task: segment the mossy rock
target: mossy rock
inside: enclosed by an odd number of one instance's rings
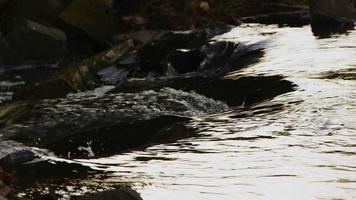
[[[13,103],[0,106],[0,127],[5,127],[12,124],[16,118],[22,114],[19,114],[26,110],[28,104],[24,102],[19,101]]]
[[[113,4],[111,0],[75,0],[58,16],[64,23],[82,31],[94,40],[99,42],[106,43],[111,40],[111,37],[116,33],[117,27],[113,15],[109,11]]]

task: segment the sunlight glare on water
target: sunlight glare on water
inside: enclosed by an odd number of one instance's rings
[[[249,25],[238,28],[219,38],[225,40],[260,41],[268,39],[269,46],[260,62],[242,71],[231,73],[229,77],[245,74],[250,75],[283,75],[298,86],[296,91],[279,96],[261,106],[250,110],[230,112],[192,121],[187,126],[197,129],[197,137],[184,139],[173,143],[152,146],[143,151],[137,151],[115,156],[93,160],[80,160],[87,163],[99,163],[106,166],[113,173],[108,181],[125,181],[132,182],[145,200],[183,199],[188,200],[202,199],[206,200],[257,199],[356,199],[356,76],[350,76],[346,79],[336,75],[333,79],[325,78],[325,74],[342,71],[355,71],[356,63],[356,30],[346,34],[334,35],[329,38],[318,38],[313,35],[309,26],[298,28],[279,28],[274,26]],[[244,117],[239,117],[240,112],[245,112]],[[264,108],[275,108],[263,112]]]

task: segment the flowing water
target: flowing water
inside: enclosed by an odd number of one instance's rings
[[[268,40],[269,46],[260,62],[244,70],[228,74],[227,78],[233,78],[242,75],[283,75],[298,86],[296,91],[282,95],[253,108],[232,111],[192,120],[186,126],[195,128],[196,137],[183,139],[169,144],[154,145],[144,150],[139,150],[115,156],[97,159],[78,161],[88,164],[93,164],[98,167],[103,166],[111,173],[105,181],[120,182],[132,182],[145,200],[188,199],[293,199],[356,199],[356,45],[356,31],[322,37],[314,36],[309,26],[299,28],[253,25],[247,25],[235,29],[219,38],[225,40],[251,41]]]

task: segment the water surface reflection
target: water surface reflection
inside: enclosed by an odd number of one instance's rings
[[[171,199],[303,199],[356,199],[356,90],[355,73],[348,73],[347,79],[342,76],[325,76],[329,74],[354,71],[356,64],[356,31],[350,31],[345,34],[335,34],[328,38],[319,38],[313,35],[310,27],[294,28],[279,28],[274,26],[246,25],[220,37],[221,40],[259,41],[268,39],[270,45],[265,51],[265,56],[260,62],[242,71],[229,74],[228,78],[242,75],[284,75],[289,80],[298,85],[298,90],[275,98],[255,108],[236,110],[190,121],[186,126],[194,128],[197,132],[197,137],[182,139],[173,143],[152,146],[143,151],[136,151],[111,157],[92,160],[81,160],[81,162],[97,164],[96,167],[104,166],[109,171],[113,172],[107,181],[125,181],[134,182],[144,199],[160,200]]]

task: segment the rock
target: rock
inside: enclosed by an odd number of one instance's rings
[[[71,92],[77,92],[83,90],[93,89],[98,84],[97,76],[97,72],[106,68],[114,65],[117,63],[133,50],[133,45],[131,40],[119,44],[107,50],[78,63],[74,63],[46,77],[41,77],[41,76],[29,83],[14,94],[14,99],[16,100],[49,98],[62,97]]]
[[[270,24],[276,24],[281,25],[294,26],[298,27],[307,25],[311,23],[310,15],[309,11],[296,11],[292,12],[288,12],[278,13],[266,14],[254,16],[240,18],[241,21],[245,23],[251,23]]]
[[[64,23],[70,26],[82,31],[94,40],[103,43],[108,43],[113,37],[117,30],[117,26],[114,19],[113,15],[109,12],[112,6],[112,0],[106,0],[104,1],[100,0],[73,0],[71,4],[62,11],[59,17]]]
[[[228,72],[238,69],[244,66],[241,62],[244,58],[251,54],[259,53],[264,47],[264,43],[257,43],[249,45],[246,45],[242,43],[238,43],[226,41],[216,41],[208,44],[202,47],[200,51],[205,55],[205,57],[201,64],[199,68],[200,71],[205,70],[211,70],[216,71],[220,70]]]
[[[4,183],[3,182],[0,178],[0,200],[6,199],[5,198],[5,196],[7,196],[11,193],[12,189]]]
[[[120,189],[109,191],[102,192],[94,194],[90,194],[79,197],[74,197],[71,199],[76,200],[142,200],[142,199],[139,194],[135,191],[131,189],[127,188],[120,188]]]
[[[101,81],[102,82],[106,84],[117,84],[122,83],[126,81],[130,72],[130,69],[126,68],[119,68],[115,66],[114,66],[107,68],[100,71],[98,73],[99,76]]]
[[[113,39],[118,42],[122,42],[128,40],[132,40],[140,45],[147,44],[153,42],[162,38],[167,34],[170,32],[161,30],[160,31],[150,30],[141,30],[143,31],[139,31],[131,33],[127,33],[123,34],[115,35]]]
[[[196,53],[196,50],[201,48],[202,46],[206,44],[214,37],[221,34],[225,33],[230,30],[231,30],[231,26],[220,23],[216,24],[216,25],[203,29],[195,31],[185,32],[170,32],[160,39],[147,44],[142,48],[138,50],[138,56],[140,60],[141,64],[141,72],[146,73],[152,71],[157,72],[162,75],[166,71],[168,66],[167,61],[172,62],[176,62],[177,65],[178,71],[180,70],[184,73],[185,72],[193,71],[191,67],[180,66],[182,65],[177,63],[178,61],[173,57],[180,56],[186,57],[183,59],[189,60],[189,59],[195,62],[200,59],[200,53]],[[189,57],[188,53],[184,55],[181,53],[179,53],[183,51],[191,53]],[[191,63],[194,65],[197,63]]]
[[[179,122],[187,121],[192,116],[219,112],[227,110],[228,106],[224,103],[192,92],[185,92],[168,88],[163,88],[156,91],[150,90],[137,93],[126,93],[104,94],[81,93],[69,95],[65,98],[38,101],[35,105],[28,106],[25,113],[19,113],[20,116],[11,116],[15,119],[13,125],[9,125],[0,131],[4,139],[15,140],[27,145],[51,150],[58,155],[71,158],[80,157],[88,157],[114,153],[147,144],[156,133],[163,128]]]
[[[356,0],[312,0],[311,3],[311,7],[312,23],[315,25],[331,25],[341,23],[347,23],[356,21]]]
[[[1,166],[5,169],[12,169],[19,165],[33,160],[38,157],[36,155],[33,151],[32,151],[28,149],[24,150],[18,150],[14,152],[9,154],[1,159],[0,162],[0,166]],[[10,148],[12,148],[11,145]]]
[[[13,31],[0,41],[0,64],[8,63],[12,63],[27,60],[59,59],[63,56],[66,50],[66,34],[62,31],[58,29],[46,26],[42,24],[29,20],[25,20],[16,27]]]
[[[199,74],[192,74],[188,77],[159,78],[147,80],[133,80],[125,83],[110,91],[110,93],[116,93],[121,92],[134,93],[149,90],[156,90],[163,87],[167,87],[188,92],[189,91],[194,91],[198,94],[226,103],[228,106],[251,105],[294,90],[296,85],[286,80],[284,80],[282,76],[250,77],[243,77],[229,78],[227,77],[223,79],[218,76],[216,78],[214,73],[211,77],[206,77]],[[225,92],[230,91],[232,92]]]
[[[2,32],[6,35],[11,32],[15,28],[16,28],[18,24],[27,19],[36,21],[43,24],[47,25],[52,23],[57,17],[58,13],[62,10],[64,6],[60,0],[28,0],[24,1],[7,1],[7,7],[5,8],[1,17],[3,22],[1,29],[1,33]]]
[[[8,200],[4,197],[0,196],[0,200]]]
[[[204,54],[201,52],[197,50],[190,50],[178,49],[168,54],[166,62],[167,62],[169,66],[173,67],[175,71],[181,74],[196,71],[199,67],[204,59]]]

